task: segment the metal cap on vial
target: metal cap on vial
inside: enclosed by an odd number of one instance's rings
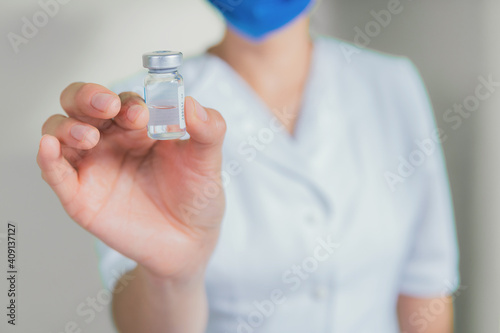
[[[183,59],[183,55],[181,52],[171,51],[156,51],[154,52],[145,53],[142,58],[144,67],[154,71],[157,70],[165,70],[174,69],[182,65]]]

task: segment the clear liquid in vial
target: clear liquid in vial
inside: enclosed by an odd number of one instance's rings
[[[159,140],[177,139],[185,135],[186,131],[184,126],[181,127],[181,120],[179,117],[179,108],[173,105],[167,106],[160,106],[150,105],[148,106],[150,118],[148,125],[148,134],[152,139]]]

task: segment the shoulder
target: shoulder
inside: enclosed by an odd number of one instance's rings
[[[352,115],[358,119],[371,120],[387,133],[397,134],[407,138],[409,134],[418,135],[424,135],[435,126],[432,109],[425,86],[419,72],[414,64],[406,57],[388,54],[365,48],[361,49],[354,45],[338,39],[321,37],[318,42],[323,63],[332,78],[341,94],[341,98],[349,104],[363,106],[352,110],[356,113]]]
[[[334,38],[321,36],[316,38],[316,44],[322,57],[332,65],[329,67],[336,71],[337,74],[355,75],[355,79],[360,83],[365,82],[369,83],[390,84],[412,84],[416,80],[420,82],[420,77],[416,68],[412,62],[407,58],[402,56],[390,54],[366,48],[361,48],[351,43]]]
[[[342,58],[343,62],[347,65],[363,66],[364,65],[382,64],[390,65],[406,59],[405,57],[376,50],[364,47],[360,47],[350,42],[340,39],[328,36],[324,36],[320,35],[315,37],[315,44],[324,52],[328,52],[333,56]]]

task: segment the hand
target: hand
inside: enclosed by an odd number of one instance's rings
[[[216,243],[225,206],[225,199],[220,179],[221,163],[221,149],[226,127],[223,118],[217,111],[203,107],[192,98],[188,97],[185,102],[185,116],[190,139],[182,141],[154,141],[147,136],[146,127],[149,115],[146,105],[140,96],[131,92],[123,93],[118,96],[104,87],[95,84],[73,83],[61,93],[61,104],[68,116],[52,115],[43,126],[37,161],[42,172],[42,176],[58,196],[65,210],[73,220],[114,249],[132,259],[158,277],[184,279],[202,273]]]

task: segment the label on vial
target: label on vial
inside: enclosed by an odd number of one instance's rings
[[[180,86],[178,89],[179,113],[179,124],[181,129],[185,129],[186,128],[184,112],[184,104],[185,100],[184,91],[184,86]]]
[[[158,126],[175,125],[179,124],[179,113],[176,106],[149,106],[150,117],[149,121],[148,126]]]

